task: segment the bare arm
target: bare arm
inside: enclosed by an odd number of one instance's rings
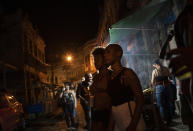
[[[77,103],[76,94],[74,91],[71,91],[74,98],[75,109],[77,107]]]
[[[62,98],[63,94],[63,90],[60,95],[60,98]]]
[[[152,77],[151,84],[154,85],[155,85],[155,70],[154,69],[152,73]]]
[[[131,90],[134,96],[136,105],[135,108],[133,118],[128,128],[131,129],[133,128],[136,129],[137,125],[141,115],[143,104],[143,94],[141,85],[139,80],[136,74],[135,73],[135,72],[130,69],[129,69],[125,71],[124,74],[124,82],[126,86],[130,87]]]

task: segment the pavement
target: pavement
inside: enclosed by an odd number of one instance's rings
[[[40,117],[37,119],[31,120],[28,125],[25,131],[67,131],[67,127],[64,119],[64,115],[62,109],[60,108],[59,107],[56,111],[50,114],[48,114],[45,116]],[[167,127],[167,131],[189,131],[187,126],[182,124],[181,120],[179,116],[176,116],[176,117],[171,124],[171,125]],[[79,125],[76,131],[88,131],[84,129],[83,128],[85,124],[84,115],[83,110],[79,102],[77,108],[77,109],[79,117]],[[78,119],[75,119],[75,123],[77,120]]]

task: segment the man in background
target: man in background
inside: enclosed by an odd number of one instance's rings
[[[78,84],[77,92],[76,94],[77,98],[80,98],[80,103],[84,111],[85,118],[86,124],[84,128],[87,129],[89,128],[89,119],[90,121],[89,114],[89,101],[88,103],[89,99],[89,95],[88,90],[89,87],[92,83],[92,74],[88,72],[84,75],[85,80]]]

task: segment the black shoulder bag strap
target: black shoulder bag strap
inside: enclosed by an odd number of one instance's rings
[[[130,101],[128,101],[128,105],[130,114],[132,119],[133,119],[133,115],[132,110],[130,103]],[[121,76],[124,75],[124,72],[126,68],[123,68],[122,72],[121,70]],[[125,79],[124,78],[120,78],[124,81],[123,82],[124,87],[128,87],[125,85]],[[129,86],[128,88],[130,88]]]

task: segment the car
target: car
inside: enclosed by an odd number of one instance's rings
[[[24,114],[23,108],[21,103],[18,102],[14,96],[8,93],[2,92],[0,92],[0,131],[10,131],[23,128],[25,127],[25,123]]]

